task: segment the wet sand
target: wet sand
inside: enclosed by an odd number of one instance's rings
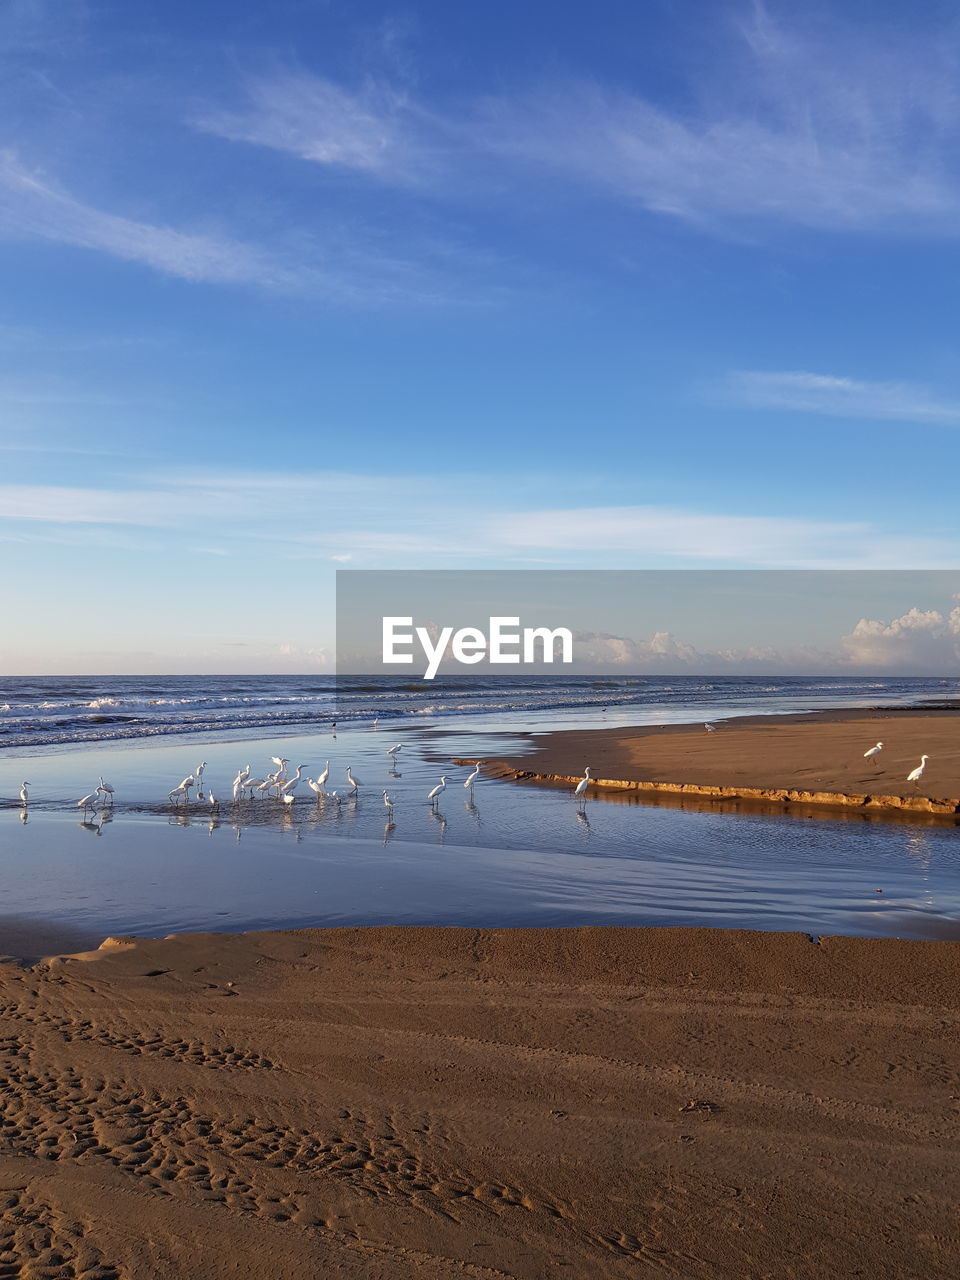
[[[52,960],[28,969],[1,964],[0,1276],[119,1277],[481,1277],[891,1277],[926,1280],[958,1274],[960,945],[687,929],[477,930],[373,928],[192,936],[108,946],[84,958]]]
[[[516,775],[536,780],[570,783],[580,779],[587,764],[599,786],[648,790],[651,794],[671,792],[794,803],[913,810],[951,815],[960,812],[960,707],[937,710],[835,711],[796,715],[742,717],[718,722],[716,732],[707,732],[703,724],[555,732],[531,738],[531,753],[488,761],[485,769],[493,775]],[[922,782],[916,786],[905,781],[924,753],[930,756]],[[878,758],[866,760],[863,753],[880,740],[885,744]]]

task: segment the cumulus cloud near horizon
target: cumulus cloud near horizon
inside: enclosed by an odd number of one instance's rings
[[[600,632],[575,632],[576,666],[591,669],[616,669],[633,674],[744,675],[917,675],[960,675],[960,604],[947,613],[915,607],[888,621],[862,618],[830,648],[801,644],[783,648],[765,645],[703,650],[668,631],[657,631],[647,638],[632,638]]]
[[[843,652],[851,664],[870,667],[885,672],[915,668],[924,673],[942,671],[948,675],[960,667],[960,605],[944,614],[935,609],[925,610],[915,607],[888,622],[864,618],[859,620],[851,633],[842,639]]]

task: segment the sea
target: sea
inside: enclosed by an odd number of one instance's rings
[[[568,790],[485,777],[465,787],[470,770],[451,762],[529,752],[540,734],[562,729],[725,721],[733,716],[850,708],[960,705],[960,679],[645,676],[437,679],[431,682],[314,674],[301,676],[29,677],[0,679],[0,951],[24,958],[96,946],[106,936],[341,925],[415,924],[493,927],[600,925],[680,925],[931,939],[960,939],[960,826],[921,815],[888,820],[853,812],[794,813],[690,800],[651,801],[630,792],[598,793],[580,807]],[[313,779],[328,767],[327,797],[317,798],[302,780],[290,806],[273,799],[232,799],[232,780],[245,764],[260,778],[275,769],[274,757]],[[168,793],[203,764],[202,782],[186,802]],[[114,789],[112,802],[82,807],[102,776]],[[443,777],[447,781],[435,803],[427,798]]]
[[[278,676],[0,677],[0,750],[192,734],[200,735],[242,731],[284,733],[374,721],[400,729],[427,721],[453,723],[459,718],[493,720],[508,728],[585,727],[607,722],[660,723],[665,715],[678,722],[746,714],[809,711],[828,708],[931,704],[960,698],[960,679],[635,676],[615,679],[571,676],[438,679],[411,683],[391,676]]]

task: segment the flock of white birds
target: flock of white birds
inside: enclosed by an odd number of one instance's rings
[[[290,762],[287,758],[271,757],[275,770],[262,777],[254,777],[249,764],[239,769],[232,783],[232,800],[234,804],[256,799],[277,801],[288,806],[294,803],[298,786],[303,781],[314,794],[318,803],[330,801],[340,805],[344,797],[357,796],[364,783],[353,774],[351,764],[344,770],[347,788],[343,793],[326,788],[331,775],[330,761],[326,759],[323,771],[314,778],[302,774],[307,765],[299,764],[292,776],[286,772]],[[212,789],[204,791],[203,777],[207,762],[202,760],[193,773],[186,776],[168,792],[168,800],[174,805],[189,804],[191,800],[205,802],[211,812],[220,812],[220,800]],[[85,814],[114,803],[115,788],[101,776],[95,789],[78,800],[76,804]],[[448,783],[445,774],[425,797],[435,808]],[[478,761],[462,785],[472,792],[484,761]],[[381,793],[385,810],[391,817],[396,801],[385,788]],[[399,742],[385,752],[394,766],[404,744]],[[28,807],[30,781],[21,784],[20,799],[23,808]]]
[[[296,798],[296,791],[301,781],[305,782],[320,804],[328,800],[340,805],[344,797],[357,796],[365,784],[353,774],[352,764],[345,769],[346,791],[326,790],[331,771],[329,759],[325,761],[324,769],[314,778],[302,774],[307,765],[298,764],[292,777],[286,772],[291,761],[282,757],[270,757],[275,770],[261,778],[253,776],[249,764],[239,769],[232,783],[232,799],[235,804],[247,800],[277,800],[286,805],[292,805]],[[211,790],[204,796],[202,789],[202,772],[204,764],[193,774],[189,775],[167,794],[173,803],[189,802],[191,789],[196,788],[196,800],[205,799],[214,810],[219,809],[219,802]],[[445,775],[426,797],[435,806],[447,783]],[[385,809],[391,815],[396,802],[385,788],[381,793]],[[480,772],[482,762],[478,761],[476,766],[463,785],[472,789]],[[404,744],[399,743],[387,750],[386,754],[394,765]]]
[[[277,769],[263,777],[253,777],[249,763],[239,769],[232,783],[232,799],[234,803],[256,799],[274,799],[285,805],[292,805],[296,798],[296,788],[304,780],[319,803],[329,800],[339,805],[344,796],[335,789],[328,791],[326,787],[330,777],[330,761],[326,759],[323,771],[314,778],[303,776],[304,764],[297,765],[294,776],[287,775],[288,758],[270,757]],[[202,760],[193,773],[185,777],[167,793],[172,804],[189,803],[194,790],[196,801],[206,801],[212,812],[219,812],[220,802],[212,790],[203,792],[203,778],[206,762]],[[77,801],[77,806],[86,813],[113,803],[115,788],[100,776],[97,787]],[[585,803],[587,789],[592,782],[590,766],[586,766],[583,778],[576,785],[573,794],[579,804]],[[352,766],[346,766],[345,777],[347,785],[346,796],[357,796],[363,784],[352,772]],[[923,753],[920,763],[906,776],[906,781],[918,786],[924,775],[929,755]],[[435,807],[447,785],[447,776],[442,775],[438,784],[427,793],[426,799]],[[472,791],[484,762],[479,760],[462,785]],[[864,758],[877,762],[884,747],[883,741],[864,751]],[[396,801],[384,788],[382,795],[384,807],[391,818]],[[25,809],[29,803],[28,788],[34,784],[26,781],[21,784],[20,801]],[[398,743],[386,752],[394,765],[404,744]],[[716,726],[708,723],[703,727],[709,732],[716,732]]]

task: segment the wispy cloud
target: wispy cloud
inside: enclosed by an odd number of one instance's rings
[[[955,33],[926,24],[907,36],[875,26],[776,22],[761,3],[746,21],[731,23],[729,12],[717,21],[710,71],[692,65],[682,108],[623,87],[561,75],[535,88],[430,106],[382,78],[349,87],[299,69],[248,79],[242,106],[211,108],[197,120],[198,127],[228,139],[273,148],[322,165],[353,170],[396,184],[417,183],[454,202],[475,191],[476,172],[484,173],[487,199],[548,177],[715,231],[772,222],[832,230],[880,230],[957,235],[960,187],[953,156],[960,114]]]
[[[960,184],[951,164],[960,112],[955,70],[956,40],[951,32],[926,30],[910,38],[884,35],[880,28],[829,26],[801,36],[797,28],[775,23],[758,4],[752,20],[739,26],[739,45],[717,45],[713,62],[719,73],[712,84],[691,84],[689,104],[682,110],[670,109],[638,94],[585,82],[564,84],[515,102],[493,101],[486,108],[485,144],[503,155],[608,191],[657,212],[705,225],[774,221],[830,230],[894,229],[909,234],[931,230],[955,236],[960,205]]]
[[[452,243],[433,238],[417,244],[411,237],[402,250],[376,235],[364,237],[338,226],[300,238],[284,237],[287,249],[269,250],[228,237],[189,232],[119,216],[90,205],[22,163],[14,151],[0,149],[0,237],[22,240],[44,240],[102,252],[193,283],[245,285],[317,298],[349,306],[389,305],[400,302],[424,305],[452,302],[464,292],[459,285],[472,275],[477,279],[468,293],[472,305],[482,305],[498,295],[494,286],[479,277],[490,267],[491,257],[474,250],[460,253]]]
[[[19,239],[41,239],[105,252],[119,258],[141,263],[159,271],[187,280],[290,288],[297,283],[297,274],[253,246],[204,234],[193,234],[120,216],[90,206],[25,166],[13,151],[0,151],[0,234]]]
[[[652,506],[578,507],[503,510],[474,503],[466,529],[462,505],[449,496],[456,484],[435,482],[430,477],[352,476],[340,474],[243,476],[211,473],[190,483],[156,481],[122,490],[10,484],[0,485],[0,518],[13,534],[30,536],[30,526],[113,526],[214,539],[217,548],[243,547],[245,557],[267,563],[282,559],[349,562],[357,566],[472,564],[483,562],[505,565],[535,561],[560,565],[731,565],[766,567],[928,568],[956,563],[957,544],[918,533],[902,537],[866,523],[751,516]],[[501,502],[509,500],[500,481]],[[480,477],[471,481],[480,492]]]
[[[826,416],[903,421],[948,426],[960,425],[960,403],[939,400],[924,388],[896,382],[874,382],[801,371],[738,371],[730,374],[722,390],[723,397],[745,407],[783,409]]]
[[[934,537],[887,535],[869,524],[702,512],[651,506],[539,510],[498,517],[495,526],[496,537],[505,545],[608,556],[627,553],[641,560],[664,559],[678,563],[739,564],[760,567],[824,568],[919,568],[956,563],[957,545]]]
[[[234,110],[212,110],[196,119],[197,128],[233,141],[245,142],[287,152],[314,163],[352,169],[400,181],[408,177],[416,160],[415,131],[404,117],[413,110],[405,94],[383,82],[368,80],[356,91],[349,90],[324,77],[296,70],[247,81],[244,106]]]

